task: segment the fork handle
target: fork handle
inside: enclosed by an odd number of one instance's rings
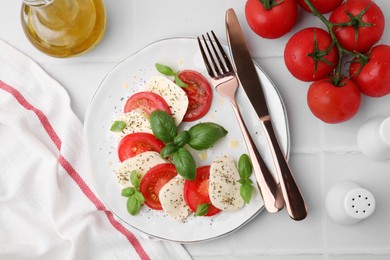
[[[269,170],[261,156],[253,141],[243,120],[242,116],[235,100],[231,100],[233,105],[233,109],[244,137],[247,146],[248,152],[252,162],[253,168],[255,175],[264,203],[265,207],[269,213],[274,213],[280,211],[284,206],[284,201],[279,187],[275,179]]]
[[[270,116],[266,116],[260,119],[269,145],[278,176],[283,196],[289,216],[295,220],[300,220],[304,219],[307,215],[307,208],[305,202],[301,193],[295,181],[290,168],[284,155],[277,139],[274,132]]]

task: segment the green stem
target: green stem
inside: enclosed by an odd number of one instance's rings
[[[282,3],[284,0],[277,1],[275,0],[259,0],[259,2],[263,5],[264,9],[268,10],[271,9],[276,6]]]
[[[314,16],[318,17],[325,25],[327,28],[332,40],[331,46],[327,49],[328,53],[333,47],[335,45],[338,51],[339,56],[339,60],[337,66],[334,76],[332,79],[335,86],[340,86],[344,77],[344,76],[341,72],[342,65],[344,56],[347,55],[351,56],[354,58],[368,58],[367,56],[361,53],[355,52],[350,51],[343,48],[339,42],[334,32],[333,28],[336,26],[351,26],[351,21],[344,23],[333,23],[326,19],[326,17],[319,12],[318,11],[313,5],[310,0],[305,0],[303,1],[307,4]]]
[[[268,10],[271,8],[273,3],[272,4],[273,0],[263,0],[261,1],[265,9]]]

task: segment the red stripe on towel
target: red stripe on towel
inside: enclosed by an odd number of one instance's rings
[[[126,236],[126,237],[133,246],[136,252],[137,252],[141,259],[150,259],[146,252],[145,252],[137,238],[128,230],[120,223],[116,220],[111,212],[107,210],[100,200],[98,199],[92,191],[86,184],[81,177],[67,160],[61,155],[59,159],[59,162],[62,166],[68,173],[71,178],[75,181],[86,196],[94,203],[98,210],[104,211],[112,225],[119,231]]]
[[[109,221],[113,226],[116,229],[124,235],[128,240],[134,248],[137,253],[141,259],[150,259],[150,258],[141,245],[137,238],[127,229],[120,223],[116,220],[111,212],[107,210],[103,203],[99,200],[93,192],[84,181],[77,171],[73,167],[62,155],[60,155],[59,162],[68,174],[75,182],[86,196],[95,206],[99,211],[104,211]],[[38,118],[48,135],[55,145],[60,152],[61,148],[61,140],[55,131],[46,115],[42,111],[30,104],[26,98],[16,89],[0,80],[0,88],[9,93],[14,97],[19,104],[27,110],[32,111]]]

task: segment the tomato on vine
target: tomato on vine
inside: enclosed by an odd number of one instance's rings
[[[328,32],[322,29],[313,27],[301,30],[292,36],[287,43],[284,52],[284,59],[286,66],[292,75],[298,79],[304,81],[312,81],[321,79],[327,77],[334,69],[338,62],[338,52],[336,46],[332,43],[332,39]]]
[[[339,6],[340,6],[343,1],[344,0],[311,0],[311,2],[313,5],[320,13],[325,14],[330,12],[334,10]],[[310,8],[308,6],[305,2],[305,0],[298,0],[299,5],[305,10],[309,12],[311,12]]]
[[[332,28],[338,40],[342,47],[350,51],[363,52],[369,50],[375,43],[379,41],[383,34],[385,22],[384,16],[380,8],[371,0],[348,0],[331,13],[328,21],[339,25]]]
[[[298,5],[296,0],[247,0],[245,7],[245,14],[248,24],[253,31],[260,36],[264,38],[273,39],[278,38],[284,35],[291,30],[296,23],[298,16]]]
[[[354,116],[358,112],[361,101],[361,94],[357,85],[351,80],[344,78],[341,83],[335,84],[331,78],[327,78],[314,82],[309,88],[307,95],[307,102],[311,111],[316,117],[325,122],[331,124],[340,123],[348,120]]]
[[[390,94],[390,46],[386,45],[379,45],[374,47],[373,47],[366,58],[355,58],[351,63],[349,71],[353,81],[358,85],[362,93],[368,96],[375,97],[381,97]]]

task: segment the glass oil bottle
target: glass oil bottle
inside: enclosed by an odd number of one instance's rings
[[[59,57],[68,57],[80,55],[90,50],[99,43],[104,35],[106,26],[106,18],[103,0],[23,0],[21,15],[22,26],[26,35],[29,40],[36,48],[50,56]]]

